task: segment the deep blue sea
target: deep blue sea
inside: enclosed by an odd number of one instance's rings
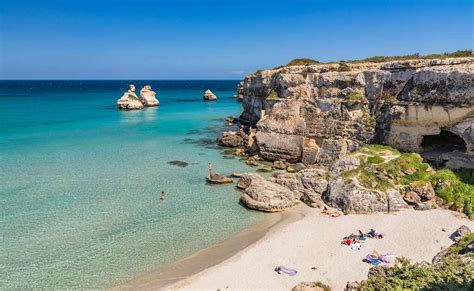
[[[225,125],[223,119],[229,115],[239,115],[242,105],[233,99],[238,81],[0,81],[0,100],[3,106],[0,119],[0,289],[56,288],[105,288],[114,286],[159,267],[188,256],[260,221],[263,214],[247,210],[238,203],[240,194],[231,186],[206,185],[207,163],[212,163],[215,169],[223,174],[251,170],[238,159],[224,158],[221,149],[212,142]],[[127,90],[130,83],[135,84],[138,91],[145,84],[151,85],[161,103],[160,107],[134,111],[120,111],[115,108],[116,101]],[[202,101],[202,93],[209,88],[219,97],[218,102],[208,103]],[[184,168],[168,164],[172,160],[184,161],[190,164]],[[163,202],[159,198],[160,191],[165,191],[167,196]]]

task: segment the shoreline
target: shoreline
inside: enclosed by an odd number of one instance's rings
[[[207,248],[201,250],[190,256],[167,265],[158,268],[109,289],[110,290],[165,289],[194,276],[213,267],[217,266],[245,250],[247,248],[257,243],[267,235],[305,217],[303,208],[306,205],[298,205],[291,209],[284,212],[271,213],[267,213],[262,222],[245,229]]]
[[[352,214],[334,218],[321,215],[319,210],[306,207],[298,207],[303,215],[302,219],[273,228],[261,239],[224,261],[166,287],[167,290],[196,290],[255,289],[290,290],[300,282],[309,281],[319,281],[330,286],[334,290],[343,290],[348,282],[365,280],[371,266],[363,261],[364,256],[374,250],[408,258],[412,263],[425,261],[431,263],[432,259],[438,252],[454,243],[449,237],[460,225],[467,225],[470,229],[474,228],[474,222],[466,218],[461,218],[451,211],[442,209],[424,211],[404,210],[397,213],[380,213],[369,215],[360,215]],[[342,237],[359,229],[366,230],[371,228],[385,234],[384,239],[367,240],[359,251],[342,246],[340,242]],[[275,273],[274,268],[280,265],[298,270],[296,277]]]

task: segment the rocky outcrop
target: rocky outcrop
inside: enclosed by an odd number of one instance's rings
[[[142,109],[145,107],[144,106],[138,97],[135,92],[135,86],[133,85],[129,85],[129,90],[123,94],[121,98],[117,100],[117,104],[118,108],[124,110],[129,110]]]
[[[144,106],[158,106],[161,104],[160,103],[156,98],[156,92],[152,91],[150,85],[145,85],[140,91],[140,99]]]
[[[415,152],[438,152],[434,156],[447,166],[454,168],[474,168],[474,58],[452,58],[429,60],[422,59],[374,63],[345,63],[347,69],[341,70],[339,64],[325,64],[302,66],[286,66],[249,75],[245,78],[242,89],[244,110],[240,117],[241,122],[256,128],[255,140],[261,157],[270,161],[280,161],[328,164],[367,143],[384,143],[403,150]],[[459,137],[461,146],[444,148],[441,143],[427,150],[432,142],[426,137],[439,135],[447,131]]]
[[[450,237],[454,242],[451,246],[447,248],[442,250],[437,254],[433,257],[432,262],[434,264],[440,263],[442,260],[452,254],[453,248],[459,248],[460,241],[471,233],[470,229],[467,226],[463,225],[456,230]],[[469,259],[472,266],[474,267],[474,243],[471,237],[471,243],[466,245],[465,249],[460,251],[461,255],[465,259]]]
[[[331,288],[325,284],[322,283],[318,281],[313,281],[315,282],[301,282],[292,288],[291,291],[331,291]]]
[[[327,190],[323,196],[324,201],[331,206],[340,209],[346,214],[353,213],[364,214],[368,214],[376,212],[395,212],[408,207],[408,205],[405,201],[410,197],[415,196],[413,203],[417,205],[422,202],[422,196],[424,202],[434,198],[434,191],[429,183],[424,184],[420,182],[413,183],[405,190],[398,183],[398,178],[416,174],[418,169],[405,170],[407,173],[390,170],[401,168],[400,164],[406,165],[415,164],[415,162],[420,162],[421,158],[417,155],[409,159],[395,151],[382,147],[365,147],[356,152],[341,158],[333,163],[329,172],[329,185]],[[404,191],[410,191],[413,194],[403,197]]]
[[[206,90],[203,96],[204,101],[213,101],[217,100],[217,96],[213,93],[212,92],[212,91],[208,89],[209,90]]]
[[[237,94],[233,97],[235,97],[237,101],[242,102],[242,101],[244,97],[244,83],[242,80],[237,86]]]
[[[408,207],[397,190],[393,189],[389,189],[385,191],[372,189],[368,189],[362,186],[356,178],[351,178],[349,179],[342,177],[330,181],[328,193],[325,200],[331,206],[339,208],[346,214],[354,213],[361,214],[370,214],[376,212],[395,212]]]
[[[224,132],[222,136],[218,138],[218,144],[222,146],[231,147],[237,147],[241,145],[242,145],[243,139],[239,132],[228,131],[226,132]]]
[[[246,189],[241,196],[241,202],[252,209],[268,212],[277,212],[292,207],[297,204],[298,198],[295,194],[287,188],[276,183],[271,182],[256,174],[243,174],[238,183],[239,188]]]
[[[327,172],[322,168],[314,168],[312,169],[305,169],[297,173],[290,173],[283,171],[277,171],[267,180],[257,174],[243,174],[237,184],[237,188],[245,190],[241,197],[241,201],[250,208],[268,212],[280,211],[293,206],[300,200],[312,207],[321,207],[325,205],[322,196],[326,190],[328,185],[327,178]]]
[[[471,230],[465,225],[463,225],[457,229],[450,237],[453,241],[458,242],[465,236],[471,233]]]

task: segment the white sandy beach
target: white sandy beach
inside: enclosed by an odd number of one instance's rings
[[[474,223],[467,219],[456,217],[454,212],[443,210],[420,211],[408,210],[395,214],[363,215],[350,215],[333,218],[320,215],[319,210],[311,209],[305,206],[301,206],[292,211],[302,212],[305,216],[301,220],[277,226],[260,240],[223,262],[173,285],[167,287],[167,289],[204,289],[209,290],[262,289],[289,290],[298,283],[304,281],[320,281],[331,286],[332,290],[342,290],[348,281],[358,281],[366,278],[370,265],[362,261],[366,254],[376,250],[382,253],[389,253],[406,257],[413,261],[431,261],[432,257],[442,249],[454,243],[449,239],[450,234],[463,224],[473,229]],[[352,250],[340,244],[341,238],[358,230],[366,231],[371,228],[385,234],[384,240],[368,239],[360,250]],[[298,274],[292,277],[283,273],[279,275],[273,270],[278,264],[298,270]]]

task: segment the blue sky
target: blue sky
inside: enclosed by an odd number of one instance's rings
[[[277,1],[176,0],[172,1],[148,0],[62,0],[0,0],[0,79],[241,79],[246,73],[283,64],[296,57],[308,57],[323,61],[354,59],[377,55],[397,55],[418,52],[423,54],[468,49],[473,47],[473,0],[467,0],[397,0],[351,1],[347,0]]]

